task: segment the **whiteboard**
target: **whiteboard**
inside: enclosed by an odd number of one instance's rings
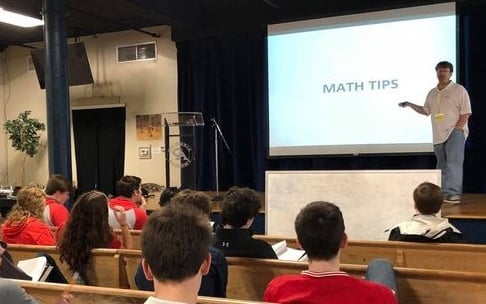
[[[386,240],[389,236],[387,230],[400,222],[409,218],[415,213],[413,199],[413,190],[421,183],[427,181],[439,185],[441,181],[440,170],[362,170],[358,171],[266,171],[266,202],[265,206],[266,214],[266,233],[272,235],[295,236],[294,225],[295,218],[299,211],[308,203],[319,200],[331,202],[338,206],[343,214],[347,236],[353,240]]]

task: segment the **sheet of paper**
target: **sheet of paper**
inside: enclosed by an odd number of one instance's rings
[[[39,281],[47,265],[47,261],[46,257],[42,256],[41,257],[31,258],[33,259],[22,260],[18,262],[17,266],[21,269],[31,277],[32,277],[32,281]]]

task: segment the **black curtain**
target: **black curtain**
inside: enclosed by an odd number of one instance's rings
[[[486,193],[486,176],[485,172],[486,164],[486,121],[484,118],[486,114],[485,91],[484,91],[486,76],[484,72],[486,69],[486,41],[484,31],[486,27],[486,3],[479,3],[458,3],[458,10],[460,17],[460,24],[459,28],[460,38],[460,61],[459,78],[467,89],[470,95],[472,108],[472,115],[469,121],[470,134],[466,144],[466,149],[464,169],[464,192],[481,193]]]
[[[378,169],[435,169],[436,162],[434,154],[339,156],[302,157],[283,157],[267,159],[267,134],[268,126],[266,58],[266,32],[259,32],[177,43],[178,53],[179,111],[203,111],[207,121],[213,116],[220,122],[233,150],[232,156],[220,148],[220,179],[223,190],[234,184],[243,184],[264,191],[264,170],[355,170]],[[466,143],[464,173],[464,192],[486,193],[486,150],[486,120],[482,119],[486,110],[486,103],[483,98],[486,64],[486,40],[483,32],[486,27],[486,4],[459,2],[458,7],[459,21],[459,61],[458,82],[464,85],[470,93],[473,114],[469,123],[470,135]],[[214,153],[212,149],[212,134],[208,123],[199,135],[203,139],[197,151],[200,160],[197,171],[203,190],[214,190]],[[397,69],[401,62],[397,59]]]
[[[116,181],[123,176],[124,170],[125,130],[125,107],[118,108],[95,109],[81,110],[73,110],[73,123],[77,172],[78,194],[95,189],[107,194],[114,193]]]
[[[179,111],[195,111],[203,113],[206,125],[202,128],[197,128],[196,164],[197,168],[197,190],[216,190],[215,167],[214,134],[210,119],[215,118],[227,140],[230,147],[231,153],[219,141],[219,188],[224,191],[233,185],[248,186],[263,191],[264,183],[266,130],[263,111],[266,100],[265,78],[266,68],[266,32],[260,31],[253,33],[228,35],[228,36],[177,43]],[[184,186],[184,175],[181,182]]]

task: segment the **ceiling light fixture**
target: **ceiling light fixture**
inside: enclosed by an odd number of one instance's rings
[[[4,10],[4,9],[0,7],[0,22],[6,23],[18,26],[27,28],[30,27],[40,26],[44,24],[43,20],[16,13],[10,11]]]

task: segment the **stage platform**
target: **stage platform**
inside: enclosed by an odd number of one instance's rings
[[[463,194],[461,203],[457,204],[444,203],[442,207],[442,216],[448,218],[477,219],[486,219],[486,193],[467,193]]]
[[[445,203],[442,207],[442,216],[448,218],[450,222],[462,232],[467,243],[486,244],[486,193],[466,193],[463,194],[461,203],[457,204],[451,204]]]

